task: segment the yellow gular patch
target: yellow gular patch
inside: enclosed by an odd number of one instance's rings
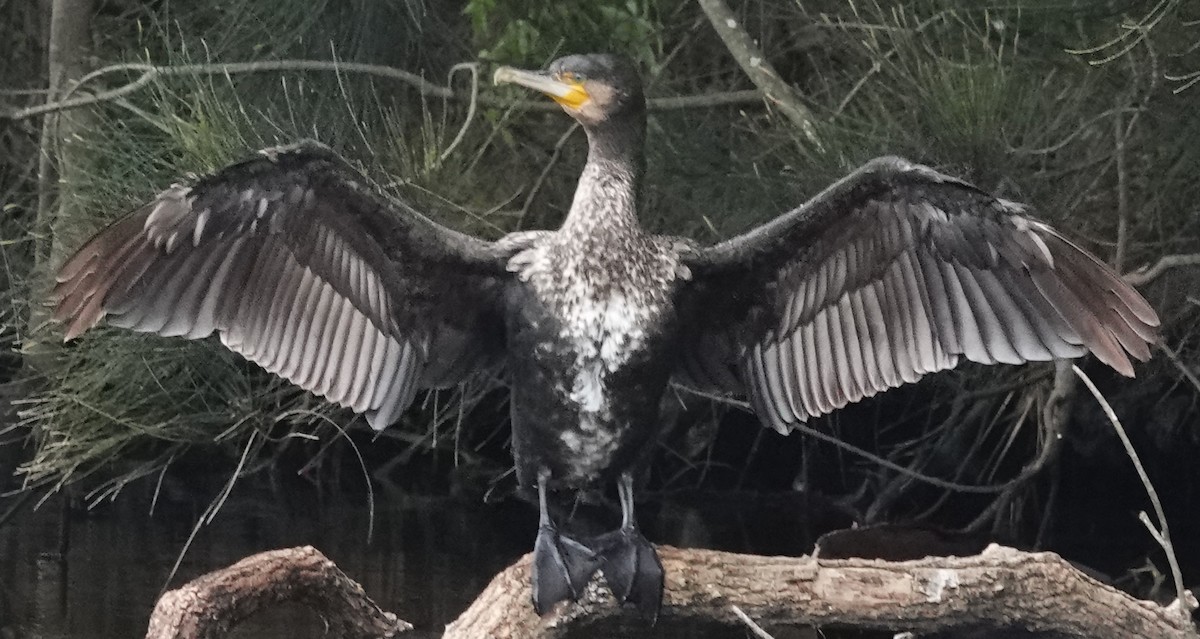
[[[575,110],[579,109],[590,100],[590,95],[584,87],[582,82],[564,76],[561,81],[570,85],[570,89],[561,96],[551,95],[550,97],[559,104]]]

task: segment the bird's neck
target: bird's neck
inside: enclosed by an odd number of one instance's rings
[[[642,233],[637,214],[640,203],[642,177],[644,173],[644,122],[631,122],[587,129],[589,144],[588,160],[579,180],[572,205],[561,230],[566,234],[576,237],[598,237],[638,234]]]

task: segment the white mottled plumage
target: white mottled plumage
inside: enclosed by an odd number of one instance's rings
[[[606,460],[619,443],[620,425],[612,423],[609,389],[605,380],[643,348],[648,337],[670,309],[671,297],[683,270],[676,252],[639,228],[631,213],[636,211],[633,176],[624,167],[602,162],[589,162],[580,179],[570,213],[562,228],[511,261],[508,267],[529,283],[540,301],[560,323],[559,339],[570,346],[574,356],[572,384],[560,390],[578,409],[580,430],[564,429],[560,441],[582,460]]]

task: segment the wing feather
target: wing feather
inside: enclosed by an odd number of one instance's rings
[[[743,235],[688,255],[685,261],[694,278],[681,300],[686,335],[696,336],[683,347],[695,361],[717,362],[738,348],[716,349],[714,334],[735,340],[748,355],[740,361],[754,408],[774,428],[828,412],[862,398],[956,365],[961,357],[984,364],[1028,362],[1079,356],[1089,351],[1122,374],[1133,375],[1131,359],[1146,360],[1158,335],[1159,319],[1147,301],[1102,262],[1047,225],[1030,218],[1025,207],[993,197],[961,181],[896,158],[882,158],[868,164],[797,209]]]
[[[856,401],[869,392],[870,385],[867,378],[866,369],[865,348],[869,348],[869,336],[865,334],[865,327],[859,291],[850,291],[842,300],[843,334],[846,340],[851,373],[854,385],[854,393],[851,401]]]
[[[785,413],[785,417],[796,416],[802,419],[807,413],[800,395],[799,387],[800,375],[796,352],[794,348],[794,335],[792,339],[781,339],[778,344],[780,365],[783,375],[782,387],[786,402],[786,407],[791,413]],[[791,421],[790,417],[787,421]]]
[[[174,184],[151,202],[100,231],[64,263],[57,276],[54,318],[66,325],[65,336],[71,340],[108,316],[112,324],[139,331],[198,339],[216,333],[224,345],[275,374],[366,416],[373,427],[383,428],[395,420],[421,387],[425,368],[440,369],[439,382],[452,383],[495,362],[503,349],[496,332],[508,257],[527,246],[518,241],[491,244],[436,225],[402,203],[379,195],[361,175],[328,149],[311,143],[263,151],[262,156],[236,164],[188,185]],[[426,336],[440,332],[458,335],[452,352],[439,353]],[[439,358],[455,361],[449,368]]]

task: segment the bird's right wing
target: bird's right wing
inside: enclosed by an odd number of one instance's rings
[[[151,202],[97,233],[61,267],[54,292],[55,319],[66,324],[65,339],[71,340],[107,316],[110,323],[133,330],[196,339],[217,332],[223,345],[299,386],[365,415],[374,429],[391,424],[411,402],[418,388],[448,385],[494,361],[504,346],[498,298],[508,250],[440,226],[403,204],[380,195],[336,154],[315,142],[263,151],[259,157],[232,165],[189,186],[173,185]]]
[[[1090,352],[1125,376],[1134,374],[1129,356],[1145,361],[1157,336],[1158,317],[1145,300],[1106,265],[1048,225],[1028,217],[1025,206],[996,198],[952,177],[896,158],[882,158],[869,163],[802,206],[750,232],[709,248],[695,250],[684,261],[694,276],[681,299],[685,335],[682,365],[675,378],[685,385],[748,394],[761,419],[778,430],[958,363],[960,356],[981,363],[1017,363],[1074,357]]]

